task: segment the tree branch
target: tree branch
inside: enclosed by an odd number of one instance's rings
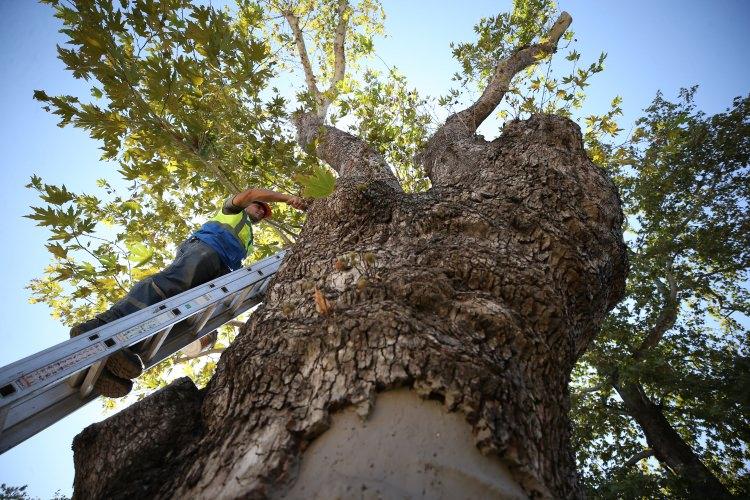
[[[198,354],[193,356],[180,356],[175,359],[175,363],[179,363],[195,359],[209,355],[216,354],[221,354],[226,348],[216,348],[202,351]]]
[[[337,4],[337,13],[338,19],[335,31],[333,48],[334,56],[334,67],[332,79],[328,89],[324,92],[320,91],[316,77],[314,73],[304,39],[303,33],[299,23],[299,19],[291,10],[283,10],[282,14],[287,21],[292,31],[297,49],[304,71],[307,86],[315,101],[316,113],[320,121],[324,120],[328,109],[338,93],[336,88],[339,82],[343,80],[346,68],[345,51],[345,40],[348,17],[347,12],[349,5],[347,0],[339,0]]]
[[[292,246],[293,242],[285,233],[285,231],[292,235],[297,236],[285,229],[282,224],[268,219],[264,219],[264,223],[269,225],[274,232],[281,238],[285,246]]]
[[[348,17],[346,13],[349,6],[347,0],[339,0],[337,6],[338,21],[335,33],[334,44],[334,71],[333,78],[328,89],[323,97],[322,109],[318,109],[318,114],[321,118],[325,117],[328,108],[337,94],[338,93],[336,87],[338,83],[342,81],[345,75],[345,36]]]
[[[442,133],[460,134],[464,136],[473,134],[479,126],[493,111],[499,104],[508,90],[512,79],[519,72],[546,56],[556,52],[559,40],[571,24],[573,18],[566,12],[562,12],[557,20],[545,37],[546,41],[526,47],[517,48],[514,53],[497,64],[489,83],[482,94],[476,102],[465,110],[455,113],[448,118],[443,126],[439,128],[435,135]]]
[[[652,449],[648,448],[634,455],[624,463],[621,466],[622,470],[633,466],[643,459],[650,457],[655,455],[655,453]]]
[[[320,109],[322,101],[322,97],[317,85],[317,81],[311,64],[302,31],[299,24],[299,18],[291,11],[282,11],[283,15],[292,30],[298,54],[300,58],[303,68],[306,82],[308,90],[315,100],[316,108]]]
[[[635,360],[639,360],[643,358],[648,350],[657,345],[667,331],[673,327],[676,321],[678,309],[677,294],[678,290],[674,276],[671,270],[671,263],[666,272],[667,285],[657,280],[657,286],[664,297],[664,305],[653,327],[639,347],[633,352],[632,356]]]
[[[596,392],[602,389],[611,384],[609,378],[597,384],[588,388],[582,389],[575,394],[578,397],[588,394]]]
[[[73,233],[73,236],[80,249],[84,250],[87,253],[94,258],[105,268],[105,264],[101,258],[96,255],[85,246],[80,241],[77,234]],[[112,277],[117,284],[119,288],[127,293],[128,289],[123,286],[121,282],[117,278],[116,274],[113,274]]]
[[[181,149],[209,170],[213,172],[216,178],[225,189],[230,192],[238,192],[242,190],[226,175],[224,171],[212,162],[210,162],[201,157],[199,153],[189,144],[185,140],[181,135],[175,131],[163,120],[157,116],[157,120],[159,121],[162,128],[168,134],[174,145]]]
[[[338,0],[337,7],[338,18],[334,41],[334,71],[330,86],[324,94],[319,91],[298,19],[294,13],[287,9],[282,12],[292,30],[301,62],[303,66],[308,89],[314,96],[316,109],[309,111],[297,111],[292,117],[297,133],[297,141],[302,148],[326,162],[339,173],[340,178],[352,178],[357,177],[360,182],[382,180],[401,191],[400,184],[380,154],[370,147],[358,137],[324,123],[328,108],[336,97],[338,83],[344,78],[346,69],[345,58],[345,42],[349,5],[347,0]]]
[[[129,80],[125,61],[123,61],[121,56],[115,57],[109,56],[109,61],[113,63],[120,63],[115,66],[119,71],[119,77],[128,87],[135,102],[147,116],[151,117],[167,135],[173,144],[184,151],[190,156],[197,160],[202,165],[214,173],[218,181],[229,191],[239,191],[239,189],[235,184],[221,168],[211,162],[206,161],[191,145],[186,142],[184,136],[173,129],[173,127],[153,109],[151,105],[141,94],[134,83]]]
[[[654,450],[654,455],[665,468],[686,482],[690,498],[709,498],[716,499],[733,498],[728,490],[694,452],[691,447],[669,423],[660,407],[652,402],[639,383],[619,383],[614,384],[615,389],[622,399],[630,414],[640,426],[646,438],[649,448]]]
[[[313,112],[306,113],[294,113],[293,118],[297,132],[297,141],[303,149],[328,163],[332,168],[338,172],[340,178],[358,178],[358,182],[367,182],[375,180],[382,180],[397,190],[401,190],[400,184],[391,170],[381,155],[358,137],[331,126],[323,124],[321,119]]]

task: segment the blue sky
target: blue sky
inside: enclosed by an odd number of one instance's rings
[[[65,183],[71,190],[94,192],[96,178],[114,176],[114,166],[99,161],[98,144],[76,128],[57,128],[55,118],[43,111],[31,97],[34,89],[45,89],[50,95],[66,93],[87,96],[89,87],[71,77],[56,58],[55,45],[64,41],[51,8],[28,0],[0,0],[0,109],[3,115],[0,124],[0,192],[4,208],[0,229],[6,239],[0,250],[3,265],[0,295],[5,312],[2,333],[1,366],[67,338],[66,328],[52,319],[46,306],[29,304],[25,285],[41,273],[48,262],[45,232],[23,217],[38,199],[24,186],[33,172],[51,183]],[[671,99],[680,87],[701,84],[696,105],[710,114],[726,109],[733,97],[750,92],[750,36],[746,28],[750,23],[750,3],[742,0],[720,0],[709,2],[673,1],[563,1],[560,6],[571,13],[582,61],[591,61],[602,51],[608,52],[605,72],[592,78],[585,113],[604,113],[614,95],[622,95],[624,115],[620,123],[627,129],[660,88]],[[387,38],[376,43],[378,53],[390,66],[397,66],[421,92],[438,96],[450,87],[450,77],[458,68],[450,57],[449,42],[473,40],[472,25],[482,16],[493,15],[510,5],[508,1],[473,0],[469,2],[447,1],[385,0]],[[73,475],[71,440],[83,427],[103,417],[99,405],[94,403],[0,457],[0,482],[16,485],[28,484],[31,495],[49,499],[57,488],[70,495]]]

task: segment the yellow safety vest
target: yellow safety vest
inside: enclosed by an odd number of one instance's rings
[[[237,214],[224,214],[221,208],[218,213],[210,220],[218,223],[223,227],[230,231],[239,241],[244,249],[249,253],[253,242],[253,236],[251,220],[244,210]]]

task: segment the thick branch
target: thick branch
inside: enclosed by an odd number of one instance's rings
[[[625,469],[633,466],[639,462],[644,459],[655,455],[655,452],[651,449],[647,448],[638,453],[634,455],[624,463],[622,464],[621,468]]]
[[[631,415],[638,423],[645,435],[649,447],[654,450],[654,455],[665,468],[685,481],[687,485],[689,498],[708,498],[717,499],[732,498],[731,494],[718,479],[702,462],[692,449],[666,419],[660,407],[653,403],[648,397],[640,384],[634,383],[615,383],[614,386]]]
[[[518,49],[511,55],[498,63],[489,83],[482,94],[476,102],[468,108],[450,116],[436,134],[450,132],[465,135],[473,134],[479,126],[493,111],[497,107],[508,90],[512,79],[519,72],[546,56],[556,52],[559,40],[572,22],[572,17],[566,12],[562,12],[558,19],[544,38],[545,42]]]
[[[286,236],[286,235],[279,227],[273,224],[270,224],[272,229],[282,240],[284,247],[292,246],[293,242],[289,237]]]
[[[194,355],[186,355],[180,356],[175,359],[175,363],[179,363],[191,360],[196,359],[209,355],[217,354],[221,354],[226,348],[215,348],[202,351],[198,354]]]
[[[322,97],[317,85],[317,81],[309,57],[302,31],[299,24],[299,19],[292,11],[285,11],[283,14],[289,25],[292,30],[299,57],[303,67],[306,82],[308,90],[315,100],[316,105],[319,109],[322,101]]]
[[[596,392],[610,385],[611,385],[611,380],[607,379],[595,385],[581,390],[576,392],[575,395],[578,397],[588,394]]]
[[[668,269],[666,273],[667,285],[665,285],[660,281],[656,282],[664,298],[664,305],[653,327],[639,347],[633,353],[633,358],[639,360],[643,358],[648,350],[657,345],[667,331],[673,327],[676,321],[678,309],[677,296],[678,289],[672,272]]]
[[[334,76],[330,88],[333,89],[337,83],[343,79],[345,74],[345,53],[344,46],[347,23],[347,19],[346,12],[349,6],[347,0],[339,0],[337,9],[338,21],[335,34],[334,45],[334,54],[335,58],[334,67]]]
[[[358,137],[331,126],[324,125],[318,115],[311,113],[296,113],[293,118],[297,131],[297,140],[301,147],[327,163],[338,172],[340,178],[357,178],[361,182],[367,182],[375,180],[382,180],[393,186],[397,190],[402,190],[397,179],[381,155]]]
[[[293,120],[297,130],[297,141],[302,148],[326,162],[344,178],[358,177],[361,181],[384,180],[400,191],[400,186],[396,178],[380,154],[371,148],[360,138],[331,126],[325,125],[324,121],[328,109],[337,94],[337,85],[345,77],[345,40],[349,5],[347,0],[338,0],[337,7],[338,18],[334,40],[334,73],[329,88],[322,94],[318,88],[316,80],[305,44],[302,31],[299,25],[299,19],[290,11],[282,12],[292,30],[305,74],[308,90],[314,95],[316,110],[294,113]]]

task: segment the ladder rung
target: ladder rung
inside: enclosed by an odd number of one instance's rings
[[[248,287],[244,290],[233,297],[226,306],[231,311],[236,310],[243,301],[255,291],[257,284],[252,287]]]
[[[148,343],[143,355],[144,361],[151,360],[162,345],[164,341],[169,334],[172,330],[174,325],[170,325],[153,336],[151,340]]]
[[[198,316],[194,323],[190,325],[190,329],[196,332],[203,328],[203,327],[212,315],[219,305],[218,302],[213,305],[209,307],[202,313]]]
[[[98,361],[91,366],[88,370],[83,382],[79,390],[81,398],[87,397],[93,390],[95,384],[104,368],[104,366],[106,359]]]

